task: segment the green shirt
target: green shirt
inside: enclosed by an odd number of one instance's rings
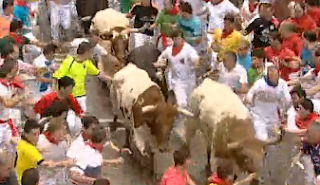
[[[69,56],[62,62],[62,63],[60,67],[53,75],[54,78],[59,79],[65,76],[69,76],[71,78],[75,81],[75,85],[72,91],[72,96],[77,97],[85,96],[86,94],[85,77],[86,79],[87,74],[92,75],[99,75],[100,71],[94,65],[91,60],[86,60],[82,62],[76,62],[75,57]]]
[[[2,52],[2,48],[4,48],[4,46],[11,43],[11,44],[15,44],[18,45],[19,49],[19,59],[22,59],[23,61],[23,46],[27,44],[30,44],[30,40],[29,39],[25,37],[20,35],[15,34],[13,35],[17,38],[15,39],[10,35],[8,35],[0,39],[0,53]],[[19,40],[19,43],[16,41]]]
[[[161,34],[167,36],[171,35],[170,34],[171,29],[172,30],[170,25],[172,25],[176,24],[179,18],[179,16],[177,15],[171,15],[164,10],[160,12],[156,20],[156,24],[159,24],[160,26]]]
[[[262,73],[258,73],[257,70],[251,67],[248,69],[248,77],[249,85],[252,86],[256,81],[264,76],[264,75],[263,71]]]

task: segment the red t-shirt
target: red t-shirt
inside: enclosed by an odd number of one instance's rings
[[[286,66],[280,64],[280,60],[282,60],[286,62],[289,62],[296,56],[294,52],[287,48],[283,48],[279,51],[275,50],[270,46],[265,48],[265,54],[268,61],[273,63],[277,66],[279,67],[281,78],[285,80],[285,81],[289,81],[289,75],[292,73],[299,71],[299,68],[295,69],[286,67]]]
[[[43,96],[37,104],[35,104],[34,109],[35,113],[39,114],[42,116],[44,115],[44,111],[57,99],[58,99],[57,92],[52,92],[48,94],[44,96]],[[81,107],[77,99],[76,99],[70,94],[68,98],[68,101],[69,99],[71,109],[78,115],[80,115],[84,112]]]
[[[314,112],[310,114],[306,120],[301,120],[299,116],[300,115],[297,115],[296,120],[296,124],[299,129],[306,129],[311,125],[313,121],[320,121],[320,116],[316,113]]]
[[[296,26],[301,29],[302,32],[307,31],[315,30],[316,28],[316,23],[309,15],[305,13],[304,15],[298,18],[292,18],[290,19],[295,25]]]
[[[293,35],[287,38],[284,38],[282,44],[282,48],[287,48],[293,51],[296,56],[300,56],[301,52],[303,48],[304,44],[302,40],[298,34],[293,34]]]
[[[210,184],[219,185],[227,185],[227,183],[222,179],[218,177],[217,173],[213,173],[211,176],[211,181],[209,182]]]
[[[160,185],[187,185],[187,171],[185,170],[182,175],[178,170],[177,170],[175,166],[171,166],[164,174],[161,180]]]
[[[313,20],[319,28],[320,26],[320,8],[318,7],[312,7],[311,10],[308,10],[307,13]]]

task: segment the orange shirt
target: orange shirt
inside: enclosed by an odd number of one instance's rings
[[[13,18],[11,15],[10,17],[4,16],[0,16],[0,38],[2,38],[7,35],[8,35],[10,28],[10,22],[11,22]]]

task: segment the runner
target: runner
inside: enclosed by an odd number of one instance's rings
[[[157,63],[153,63],[156,68],[160,68],[167,67],[166,61],[168,58],[169,64],[168,63],[169,71],[168,78],[169,84],[169,89],[173,90],[175,94],[177,100],[177,104],[182,107],[186,107],[188,98],[191,93],[196,85],[196,76],[194,67],[199,66],[199,56],[194,48],[183,40],[182,35],[184,34],[179,30],[174,31],[172,34],[174,42],[173,46],[167,47],[162,53],[159,57]]]

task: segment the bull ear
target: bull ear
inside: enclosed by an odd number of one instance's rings
[[[158,107],[154,105],[149,105],[147,106],[142,107],[142,112],[144,113],[153,111]]]

